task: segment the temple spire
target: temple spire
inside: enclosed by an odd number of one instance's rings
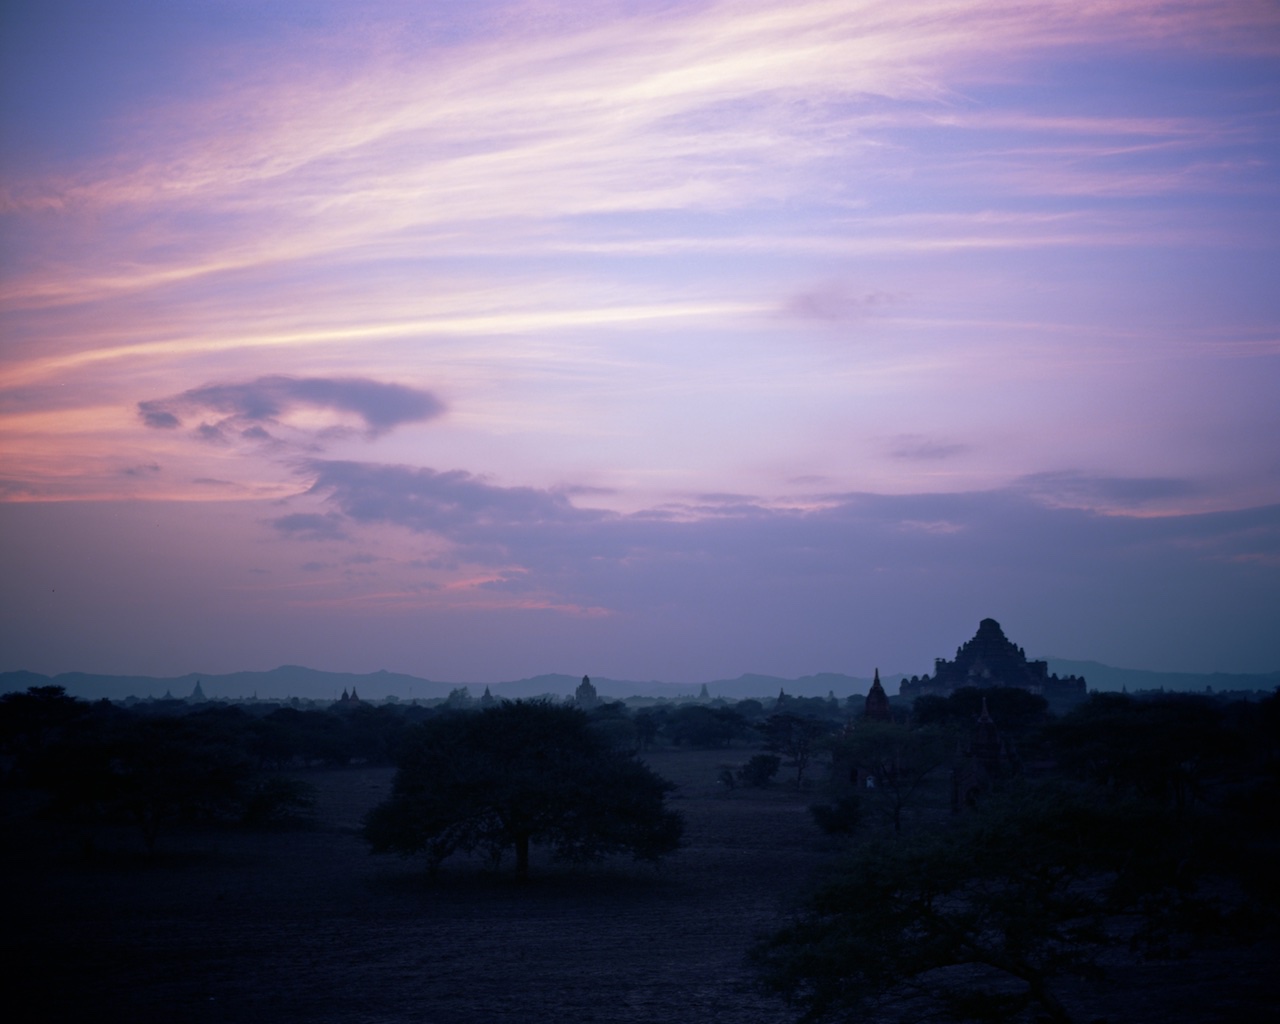
[[[872,685],[865,702],[864,717],[868,719],[889,722],[892,718],[888,696],[881,683],[877,667],[875,671]]]

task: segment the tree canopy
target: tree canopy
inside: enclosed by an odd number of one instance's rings
[[[41,815],[76,826],[86,855],[93,851],[95,837],[102,827],[128,822],[140,828],[147,849],[154,854],[159,834],[172,825],[202,823],[278,824],[303,817],[310,804],[309,787],[297,780],[263,775],[257,768],[269,759],[256,751],[255,723],[241,708],[209,705],[178,715],[165,708],[158,713],[125,710],[102,700],[91,705],[67,696],[61,687],[49,686],[0,697],[0,765],[6,765],[4,782],[44,792]]]
[[[582,863],[625,851],[641,859],[655,860],[679,847],[683,818],[665,807],[665,796],[673,787],[632,755],[613,746],[595,730],[582,710],[539,701],[514,701],[471,712],[429,720],[405,731],[392,796],[367,815],[364,835],[375,852],[396,852],[406,856],[424,853],[431,869],[456,852],[482,851],[497,863],[507,850],[514,850],[517,876],[527,877],[532,844],[548,845],[559,858]]]

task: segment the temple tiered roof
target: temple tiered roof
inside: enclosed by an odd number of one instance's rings
[[[900,695],[912,698],[925,695],[947,695],[964,687],[1015,687],[1046,696],[1052,703],[1081,701],[1086,694],[1085,679],[1074,676],[1061,678],[1049,674],[1047,661],[1028,661],[1023,649],[1008,640],[997,620],[986,618],[980,622],[976,635],[957,650],[955,660],[936,659],[934,676],[913,677],[900,683]]]

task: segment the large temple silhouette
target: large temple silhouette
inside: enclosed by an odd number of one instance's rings
[[[954,660],[936,659],[934,674],[902,680],[899,695],[913,699],[925,695],[947,696],[963,687],[1016,687],[1044,696],[1053,705],[1074,704],[1086,697],[1086,680],[1073,675],[1063,678],[1049,674],[1047,661],[1028,661],[1022,648],[1009,641],[996,619],[982,619],[974,637],[958,649]]]

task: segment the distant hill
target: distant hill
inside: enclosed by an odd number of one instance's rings
[[[59,685],[72,695],[86,700],[191,696],[198,681],[206,698],[283,700],[293,697],[315,700],[335,700],[345,691],[355,690],[365,700],[446,698],[455,687],[466,686],[472,697],[480,697],[486,685],[439,681],[383,671],[361,674],[328,672],[299,666],[282,666],[269,671],[213,675],[193,673],[175,677],[160,677],[65,673],[51,677],[26,671],[0,672],[0,692],[21,691],[33,686]],[[692,684],[620,680],[591,676],[599,695],[613,699],[640,697],[674,699],[696,697],[704,685],[710,697],[733,700],[771,698],[784,690],[789,696],[812,697],[866,695],[872,680],[836,673],[822,673],[791,679],[756,673]],[[1091,691],[1158,690],[1178,692],[1231,691],[1274,691],[1280,684],[1280,674],[1166,673],[1112,667],[1097,662],[1047,658],[1051,673],[1084,676]],[[546,674],[488,685],[493,696],[515,699],[547,695],[566,696],[573,693],[582,677],[568,674]],[[897,694],[901,675],[882,675],[882,680],[891,697]]]
[[[207,699],[239,699],[284,700],[293,697],[316,700],[337,700],[343,691],[355,690],[365,700],[382,700],[391,695],[403,700],[445,698],[456,687],[465,686],[473,697],[480,697],[486,685],[438,681],[383,671],[361,674],[328,672],[297,666],[284,666],[268,671],[216,675],[193,673],[175,677],[161,677],[66,673],[52,677],[24,671],[0,673],[0,692],[21,691],[33,686],[58,685],[74,696],[87,700],[136,698],[189,697],[198,683]],[[641,682],[591,677],[600,696],[617,699],[635,696],[672,699],[696,697],[705,684],[710,696],[734,700],[777,696],[780,689],[792,696],[825,696],[833,692],[842,699],[854,693],[865,694],[871,681],[830,672],[793,679],[755,674],[688,685],[653,681]],[[547,674],[488,685],[492,695],[513,699],[549,695],[566,696],[573,693],[582,677],[565,674]]]
[[[1089,691],[1132,692],[1143,690],[1163,690],[1171,692],[1240,691],[1274,691],[1280,684],[1280,671],[1260,674],[1210,673],[1179,673],[1117,668],[1096,662],[1048,658],[1049,671],[1060,676],[1075,675],[1085,677]]]
[[[282,666],[269,671],[258,672],[247,671],[221,675],[191,673],[176,677],[123,676],[80,673],[65,673],[50,677],[27,672],[0,673],[0,690],[7,692],[38,685],[63,686],[70,695],[88,700],[163,697],[166,693],[176,698],[190,697],[198,681],[206,698],[282,700],[294,697],[309,699],[337,699],[343,691],[356,688],[362,697],[376,700],[393,694],[403,699],[447,697],[453,686],[411,676],[382,671],[364,674],[334,673],[297,666]]]

